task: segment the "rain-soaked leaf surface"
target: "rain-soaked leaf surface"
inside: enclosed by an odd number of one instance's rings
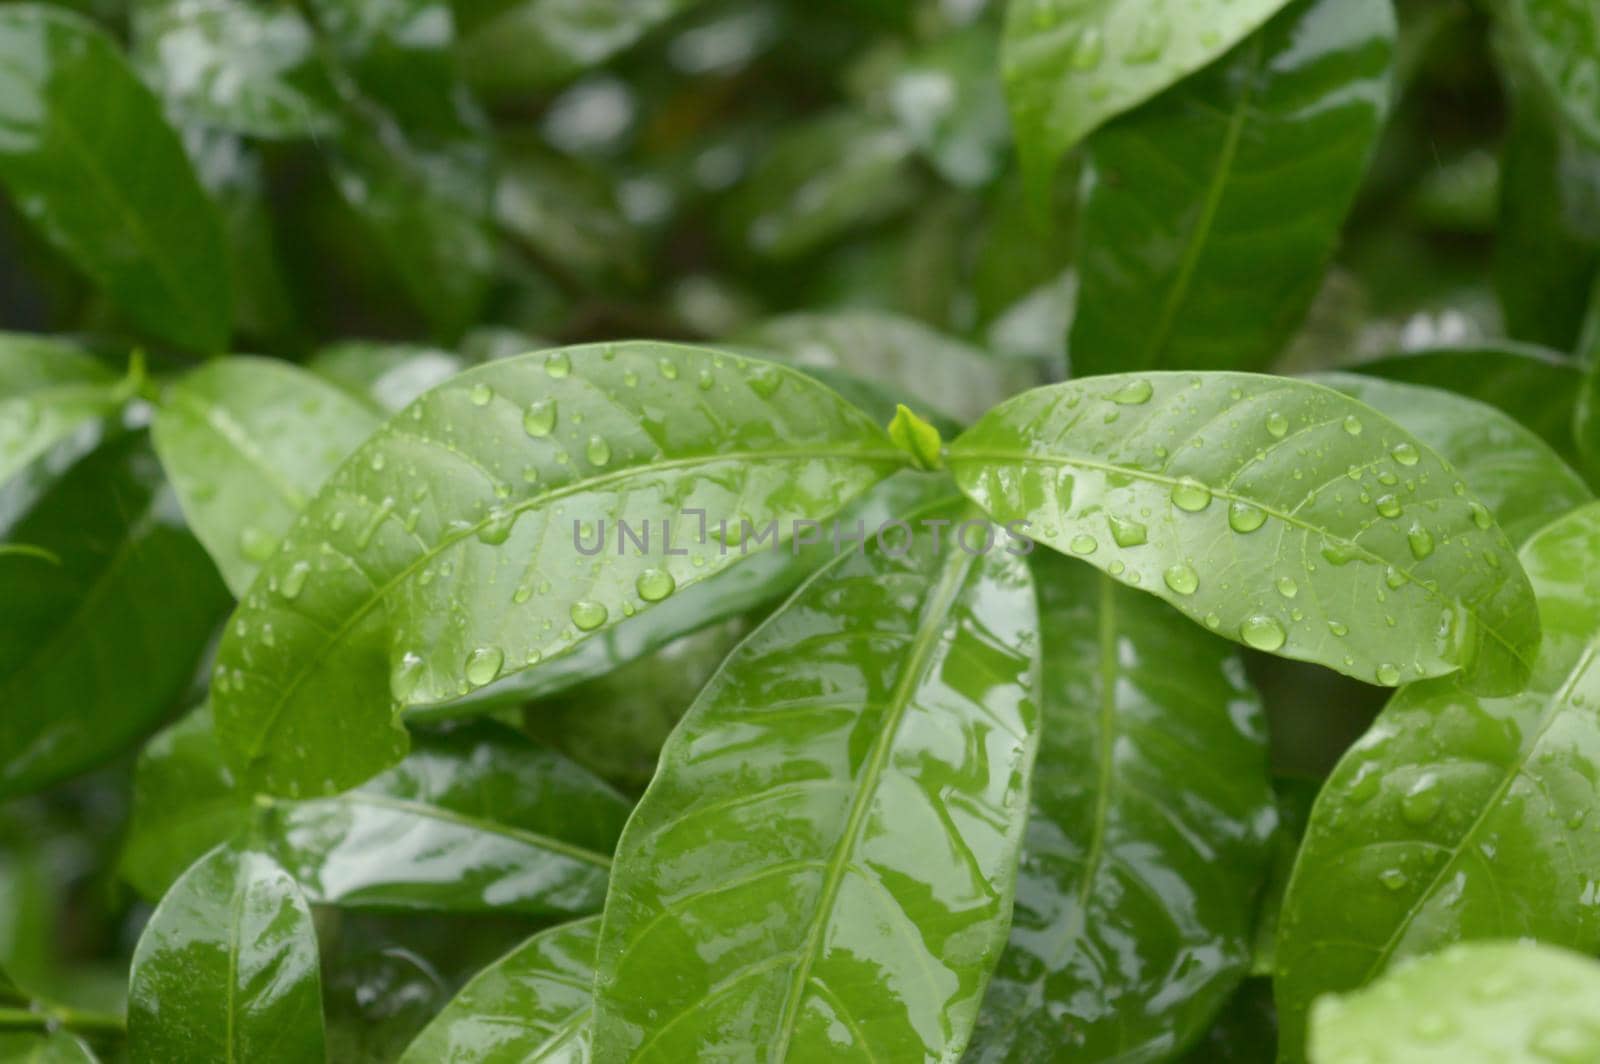
[[[1233,373],[1112,375],[1037,389],[998,406],[949,447],[948,461],[960,487],[1000,522],[1023,521],[1034,540],[1086,560],[1124,583],[1160,596],[1206,627],[1252,648],[1320,664],[1382,687],[1461,670],[1475,690],[1515,691],[1528,677],[1539,639],[1538,609],[1511,546],[1486,507],[1436,452],[1375,410],[1321,385],[1290,379]]]
[[[1501,699],[1475,696],[1447,677],[1410,685],[1396,694],[1364,737],[1342,759],[1319,796],[1283,906],[1276,955],[1276,994],[1288,1046],[1298,1046],[1309,1006],[1319,994],[1360,986],[1402,958],[1432,951],[1459,940],[1527,937],[1588,952],[1600,948],[1600,918],[1592,870],[1600,859],[1600,839],[1593,828],[1594,778],[1600,770],[1600,675],[1593,667],[1600,652],[1600,505],[1591,504],[1546,527],[1524,546],[1520,555],[1538,596],[1546,636],[1527,690]]]
[[[90,421],[110,414],[123,397],[113,374],[100,363],[70,344],[23,334],[0,334],[0,484],[4,482],[56,442]]]
[[[704,1054],[784,1060],[956,1059],[971,1033],[986,983],[1004,942],[1038,726],[1034,689],[1039,647],[1031,581],[1020,557],[1002,547],[983,555],[919,534],[910,543],[845,554],[821,571],[731,655],[670,738],[654,781],[624,831],[608,896],[596,980],[595,1058],[676,1061]],[[971,518],[959,509],[939,509],[936,517]]]

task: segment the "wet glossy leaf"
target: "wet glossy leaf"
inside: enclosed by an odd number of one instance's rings
[[[69,344],[22,334],[0,334],[0,483],[4,482],[51,446],[87,422],[110,413],[124,397],[112,373],[96,360]]]
[[[0,706],[5,707],[5,727],[0,730],[0,795],[36,789],[100,762],[157,725],[183,691],[210,632],[225,608],[226,594],[204,552],[186,528],[144,432],[125,432],[90,422],[0,488],[0,545],[25,545],[48,552],[50,557],[0,551],[0,582],[6,604],[0,611]]]
[[[1312,378],[1376,409],[1428,445],[1458,473],[1476,497],[1486,505],[1514,544],[1519,544],[1554,519],[1590,501],[1594,496],[1580,477],[1532,432],[1486,404],[1431,388],[1388,382],[1346,374],[1321,374]]]
[[[894,115],[922,153],[946,179],[958,185],[979,187],[998,177],[1011,146],[1008,114],[1003,86],[998,73],[998,37],[991,25],[980,23],[939,38],[917,50],[896,73],[888,89],[888,102]]]
[[[777,356],[807,370],[838,370],[883,386],[895,398],[927,407],[967,423],[1023,386],[1023,373],[1018,365],[989,357],[980,350],[908,318],[871,310],[845,310],[823,313],[796,313],[768,320],[739,335],[736,342]]]
[[[1197,1039],[1248,969],[1255,897],[1264,879],[1275,818],[1260,700],[1247,685],[1237,648],[1197,628],[1156,599],[1124,588],[1087,566],[1041,550],[1032,560],[1041,620],[1041,745],[1031,792],[1032,807],[1020,864],[1010,942],[991,983],[968,1061],[1161,1060]]]
[[[1082,285],[1070,339],[1071,362],[1076,376],[1145,368],[1257,369],[1274,359],[1309,308],[1387,111],[1395,27],[1390,0],[1300,0],[1235,49],[1226,59],[1103,129],[1088,141],[1090,169],[1079,238]]]
[[[423,394],[464,370],[469,363],[459,356],[440,349],[398,344],[386,344],[351,341],[320,349],[308,362],[308,369],[339,387],[383,415],[397,413]]]
[[[1539,624],[1532,593],[1506,537],[1452,469],[1427,446],[1375,411],[1323,386],[1290,379],[1232,373],[1112,375],[1038,389],[1002,404],[951,445],[946,459],[962,489],[1000,522],[1025,521],[1029,537],[1082,558],[1126,583],[1158,595],[1216,632],[1260,650],[1317,663],[1383,687],[1461,669],[1478,690],[1517,690],[1526,680],[1539,641]]]
[[[334,134],[338,124],[336,95],[320,56],[313,28],[296,7],[243,0],[146,0],[133,6],[134,54],[138,65],[176,113],[221,129],[261,138],[296,138]]]
[[[1319,1000],[1314,1014],[1309,1058],[1317,1064],[1388,1057],[1412,1064],[1451,1064],[1471,1060],[1574,1062],[1600,1058],[1600,1025],[1594,1017],[1594,1001],[1600,997],[1600,966],[1591,958],[1550,946],[1525,942],[1467,943],[1405,964],[1364,990]]]
[[[15,1064],[94,1064],[96,1057],[80,1039],[66,1031],[48,1034],[22,1033],[0,1033],[0,1059]]]
[[[1110,118],[1141,103],[1217,58],[1286,5],[1287,0],[1206,0],[1200,3],[1159,0],[1135,4],[1106,0],[1078,0],[1064,5],[1056,0],[1019,0],[1007,6],[1002,63],[1018,144],[1036,185],[1071,147]]]
[[[989,974],[1003,945],[1037,728],[1033,691],[1038,646],[1032,586],[1021,560],[1002,548],[977,556],[922,532],[898,556],[878,547],[844,555],[824,569],[734,652],[679,725],[618,849],[598,960],[595,1059],[674,1060],[707,1055],[785,1060],[956,1059],[969,1036]],[[973,516],[945,508],[936,517]]]
[[[852,112],[839,112],[793,127],[776,143],[742,185],[727,209],[735,238],[741,249],[765,259],[789,260],[815,250],[861,226],[877,222],[908,205],[917,188],[910,166],[913,142],[899,127]]]
[[[324,1048],[317,943],[309,909],[289,875],[264,854],[222,847],[197,862],[175,884],[152,915],[138,942],[130,978],[128,1028],[131,1059],[141,1062],[192,1060],[323,1060]]]
[[[16,4],[0,8],[0,67],[6,71],[6,91],[0,94],[0,121],[7,133],[0,147],[0,178],[20,211],[107,294],[141,329],[184,348],[207,353],[223,349],[229,337],[229,280],[220,221],[153,95],[135,78],[110,38],[85,19],[56,7]]]
[[[1577,467],[1578,459],[1572,438],[1573,410],[1582,370],[1555,352],[1534,346],[1506,343],[1491,347],[1433,349],[1394,355],[1348,367],[1353,372],[1446,390],[1495,406],[1538,434],[1569,466]]]
[[[1574,129],[1595,146],[1600,148],[1600,11],[1585,0],[1505,0],[1493,8],[1508,29],[1511,42],[1518,48],[1540,85]]]
[[[1523,693],[1495,699],[1472,696],[1449,677],[1411,685],[1396,694],[1367,734],[1344,756],[1320,795],[1283,905],[1277,953],[1277,998],[1289,1046],[1299,1044],[1306,1010],[1317,994],[1360,986],[1400,958],[1434,950],[1457,940],[1526,936],[1587,951],[1600,948],[1600,926],[1591,871],[1600,859],[1600,842],[1590,822],[1596,765],[1600,763],[1600,730],[1594,715],[1600,692],[1593,664],[1600,642],[1600,506],[1591,505],[1547,527],[1525,545],[1520,556],[1538,594],[1546,634],[1531,682]]]
[[[192,529],[205,546],[236,597],[243,595],[294,519],[331,472],[380,424],[380,418],[338,389],[302,369],[277,360],[234,357],[196,369],[169,388],[152,426],[153,439]]]
[[[687,347],[631,343],[566,349],[497,362],[454,378],[388,422],[337,471],[302,515],[231,621],[218,653],[212,699],[225,752],[257,787],[292,796],[340,791],[397,761],[407,745],[394,711],[400,705],[445,701],[536,663],[727,567],[747,553],[709,535],[722,519],[746,518],[754,530],[799,519],[825,517],[905,461],[874,424],[804,376],[777,366]],[[656,532],[649,551],[595,548],[604,526],[614,549],[620,519]],[[271,624],[273,640],[255,637]],[[670,549],[661,522],[671,525]]]
[[[592,987],[600,919],[595,917],[556,926],[539,933],[475,976],[416,1039],[399,1064],[434,1064],[440,1060],[457,1064],[530,1064],[561,1061],[581,1064],[589,1059],[593,1008]]]

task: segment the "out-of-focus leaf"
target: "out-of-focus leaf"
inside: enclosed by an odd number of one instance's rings
[[[1019,148],[1032,188],[1040,190],[1059,159],[1081,139],[1110,118],[1136,106],[1220,57],[1286,4],[1288,0],[1150,0],[1138,4],[1107,0],[1017,0],[1007,5],[1001,60]]]
[[[1515,691],[1527,680],[1539,641],[1539,611],[1512,547],[1485,507],[1436,453],[1378,412],[1324,386],[1298,380],[1238,373],[1110,375],[1032,390],[999,406],[950,445],[946,459],[962,489],[1001,522],[1022,521],[1030,538],[1091,562],[1121,581],[1160,596],[1211,629],[1260,650],[1312,662],[1384,687],[1461,670],[1474,690]]]
[[[1570,466],[1577,467],[1579,459],[1572,438],[1573,410],[1581,379],[1581,369],[1555,352],[1532,346],[1507,343],[1488,347],[1434,349],[1390,356],[1348,367],[1351,372],[1451,391],[1496,407],[1539,435]]]
[[[351,341],[337,344],[318,351],[308,362],[309,369],[385,415],[397,413],[423,394],[466,368],[467,361],[450,352],[435,348]]]
[[[850,310],[818,313],[796,313],[769,320],[737,336],[737,342],[777,355],[803,369],[838,370],[883,386],[896,398],[924,404],[961,422],[972,421],[1025,384],[1025,372],[1019,365],[987,357],[983,352],[913,320],[877,311]]]
[[[103,365],[71,345],[46,338],[10,333],[0,333],[0,484],[7,480],[55,443],[90,420],[109,414],[125,396],[117,387],[115,377]]]
[[[1004,91],[998,72],[999,39],[991,26],[981,23],[939,38],[915,52],[895,74],[888,88],[888,102],[897,120],[919,149],[946,179],[958,185],[972,187],[985,185],[999,175],[1010,147],[1009,122]]]
[[[642,252],[636,231],[621,214],[613,189],[605,178],[553,153],[522,144],[519,150],[503,152],[495,196],[495,217],[502,228],[530,248],[547,268],[570,274],[592,285],[614,280],[636,281],[642,274]]]
[[[538,1062],[570,1062],[576,1064],[589,1060],[593,1009],[592,986],[600,920],[596,917],[563,924],[540,932],[474,977],[407,1049],[399,1064],[434,1064],[444,1060],[456,1064],[534,1064]]]
[[[183,116],[218,128],[258,138],[299,138],[332,134],[338,125],[336,96],[318,52],[314,31],[296,7],[248,0],[144,0],[132,5],[135,61],[171,108]]]
[[[316,937],[309,908],[289,875],[264,854],[221,846],[200,860],[175,883],[147,923],[134,954],[130,979],[128,1029],[130,1054],[134,1061],[323,1061],[324,1037]]]
[[[852,112],[841,112],[818,118],[787,131],[728,201],[727,209],[737,245],[758,257],[781,261],[796,258],[858,228],[883,220],[911,203],[918,190],[914,174],[909,165],[914,150],[912,141],[899,127]]]
[[[459,77],[454,16],[450,0],[306,0],[306,7],[314,14],[318,28],[350,77],[363,94],[396,118],[409,132],[447,136],[472,132],[481,125],[475,106]]]
[[[48,1033],[0,1033],[0,1059],[15,1064],[95,1064],[96,1058],[87,1046],[78,1037],[63,1031]]]
[[[708,535],[724,519],[759,533],[776,521],[774,547],[788,538],[795,520],[824,518],[907,461],[877,426],[816,383],[790,369],[703,349],[639,342],[563,349],[490,363],[430,391],[384,425],[325,484],[244,600],[224,634],[213,679],[213,703],[224,751],[255,788],[294,797],[336,793],[397,762],[407,748],[398,708],[448,700],[535,664],[727,568],[750,551],[752,536],[734,545]],[[625,519],[636,534],[651,521],[652,546],[614,553]]]
[[[1510,41],[1519,51],[1540,88],[1556,106],[1567,122],[1594,147],[1600,148],[1600,10],[1587,0],[1504,0],[1493,7],[1509,31]]]
[[[1387,111],[1395,29],[1391,0],[1300,0],[1239,46],[1223,61],[1107,127],[1088,141],[1090,169],[1079,233],[1081,292],[1068,348],[1075,376],[1148,368],[1257,369],[1272,361],[1309,308]]]
[[[1037,616],[1027,567],[1006,548],[979,555],[920,533],[893,552],[877,545],[830,563],[733,653],[668,741],[658,773],[625,830],[608,895],[596,984],[595,1060],[671,1060],[711,1056],[784,1060],[956,1059],[971,1031],[990,972],[1003,946],[1037,729],[1033,690],[1038,658]],[[973,512],[945,508],[937,516],[959,521]]]
[[[1583,480],[1531,431],[1487,404],[1436,389],[1345,374],[1321,374],[1312,378],[1376,409],[1428,445],[1458,473],[1474,494],[1486,505],[1514,545],[1519,544],[1554,519],[1594,499]]]
[[[1600,677],[1593,668],[1600,639],[1600,506],[1592,504],[1550,525],[1526,543],[1520,554],[1538,596],[1546,636],[1528,689],[1502,699],[1473,696],[1448,677],[1410,685],[1396,694],[1367,734],[1344,757],[1319,795],[1284,903],[1277,950],[1276,993],[1287,1047],[1300,1044],[1307,1010],[1318,994],[1361,986],[1399,958],[1428,952],[1461,939],[1529,937],[1590,952],[1600,947],[1600,913],[1592,903],[1600,840],[1587,822],[1594,804],[1594,778],[1600,764],[1600,729],[1593,710],[1600,702]]]
[[[1203,631],[1152,597],[1128,590],[1092,568],[1045,551],[1031,559],[1040,599],[1042,682],[1041,749],[1035,772],[1009,945],[992,980],[967,1061],[1150,1060],[1167,1058],[1199,1038],[1249,968],[1255,900],[1266,873],[1276,812],[1267,773],[1265,722],[1259,698],[1247,685],[1237,648]]]
[[[312,374],[279,360],[236,357],[208,364],[183,377],[167,391],[152,427],[153,440],[193,531],[207,549],[236,597],[246,593],[261,563],[273,554],[288,527],[327,477],[380,423],[380,419],[346,394]]]
[[[230,332],[230,284],[221,224],[216,211],[202,189],[176,135],[166,123],[157,100],[132,73],[111,39],[89,21],[56,7],[14,3],[0,8],[0,126],[0,178],[20,211],[103,290],[141,329],[188,350],[210,353],[225,348]]]
[[[4,706],[5,726],[0,732],[0,796],[38,788],[96,764],[155,726],[183,691],[208,636],[228,598],[203,550],[186,528],[145,433],[111,430],[90,422],[52,448],[0,488],[0,544],[21,544],[46,550],[55,560],[0,551],[0,588],[4,588],[4,608],[0,610],[0,706]]]
[[[1207,1033],[1180,1059],[1185,1064],[1272,1064],[1277,1058],[1276,1014],[1273,1006],[1270,980],[1252,977],[1241,984]]]

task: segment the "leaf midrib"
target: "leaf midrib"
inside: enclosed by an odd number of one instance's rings
[[[515,517],[551,502],[636,476],[734,462],[755,464],[760,463],[833,458],[852,459],[871,464],[888,463],[903,467],[910,460],[907,454],[892,448],[876,450],[865,448],[858,450],[796,449],[766,452],[729,452],[678,459],[622,469],[597,477],[577,481],[516,503],[507,508]],[[381,587],[375,587],[372,594],[336,629],[315,653],[307,656],[304,664],[268,711],[266,725],[258,739],[244,744],[248,760],[257,759],[292,696],[361,620],[397,586],[449,548],[481,531],[492,520],[503,520],[504,510],[493,517],[487,515],[474,524],[459,526],[454,535],[445,535],[431,550],[423,551]]]
[[[798,952],[799,965],[792,974],[790,988],[779,1016],[777,1038],[772,1060],[785,1061],[799,1017],[799,1008],[820,950],[822,929],[829,923],[839,890],[866,822],[868,812],[895,741],[901,721],[927,671],[949,615],[977,558],[964,551],[952,550],[946,554],[937,585],[931,590],[906,662],[886,703],[888,708],[860,778],[844,829],[827,863],[827,875],[805,943]]]
[[[1110,794],[1114,778],[1114,761],[1117,717],[1116,708],[1116,685],[1118,674],[1116,631],[1115,585],[1111,578],[1102,574],[1100,580],[1098,640],[1101,689],[1098,711],[1097,778],[1093,827],[1082,870],[1078,893],[1078,922],[1080,926],[1086,921],[1090,896],[1103,857],[1111,802]]]

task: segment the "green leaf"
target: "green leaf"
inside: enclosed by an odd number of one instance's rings
[[[1161,602],[1123,587],[1087,566],[1044,551],[1031,559],[1040,600],[1042,682],[1041,747],[1032,785],[1032,806],[1020,864],[1010,942],[993,978],[968,1061],[1115,1060],[1163,1059],[1200,1036],[1249,968],[1256,895],[1265,877],[1276,814],[1267,775],[1265,722],[1259,698],[1247,685],[1237,648],[1194,627]]]
[[[425,392],[441,384],[466,368],[467,362],[455,354],[440,349],[400,344],[384,344],[355,341],[336,344],[319,350],[308,362],[307,368],[337,386],[381,415],[396,414]]]
[[[595,1060],[679,1060],[699,1056],[784,1060],[955,1059],[969,1036],[990,971],[1003,946],[1038,721],[1032,697],[1037,659],[1036,613],[1027,569],[1007,548],[972,555],[944,536],[937,549],[925,528],[906,542],[847,553],[825,568],[731,655],[668,740],[656,777],[623,833],[608,897],[596,986]],[[943,507],[936,515],[961,520],[972,512]]]
[[[878,222],[909,205],[917,187],[910,165],[914,148],[909,137],[896,126],[853,111],[842,111],[797,124],[783,134],[730,199],[726,209],[737,244],[743,250],[758,257],[782,262],[798,258],[862,227]]]
[[[894,74],[887,91],[889,108],[917,148],[947,180],[959,186],[977,187],[998,178],[1010,149],[1009,122],[1003,85],[999,76],[998,35],[989,24],[979,23],[940,37],[915,51]]]
[[[103,365],[73,346],[46,338],[12,333],[0,333],[0,484],[6,481],[47,449],[88,422],[110,413],[123,398],[112,374]]]
[[[631,227],[618,206],[615,190],[606,176],[530,142],[521,141],[503,145],[495,197],[494,215],[500,227],[530,249],[543,267],[595,287],[640,280],[644,269],[644,252],[638,231]]]
[[[13,1064],[95,1064],[96,1058],[86,1045],[74,1035],[66,1032],[57,1032],[48,1034],[22,1033],[0,1033],[0,1059]]]
[[[5,589],[5,608],[0,610],[0,706],[5,706],[6,726],[0,730],[0,796],[33,790],[101,762],[155,726],[183,691],[228,597],[203,551],[185,526],[144,433],[94,428],[64,440],[0,489],[0,544],[24,544],[51,552],[60,565],[19,553],[0,553],[0,586]]]
[[[741,333],[735,342],[767,352],[806,370],[842,371],[886,387],[898,397],[907,396],[963,423],[972,421],[1024,385],[1021,368],[986,356],[984,352],[908,318],[873,310],[841,310],[822,313],[794,313],[771,319]]]
[[[1600,860],[1600,840],[1586,821],[1594,806],[1593,777],[1600,762],[1600,730],[1592,709],[1600,700],[1600,676],[1592,667],[1600,645],[1600,505],[1592,504],[1548,526],[1525,545],[1520,556],[1539,598],[1546,636],[1527,690],[1504,699],[1473,696],[1450,677],[1408,686],[1396,694],[1364,737],[1341,760],[1318,799],[1284,903],[1277,952],[1277,997],[1288,1045],[1298,1044],[1306,1010],[1317,994],[1360,986],[1399,958],[1437,949],[1456,940],[1526,936],[1591,952],[1600,948],[1600,916],[1593,905],[1593,869]]]
[[[337,98],[318,50],[314,31],[297,8],[242,0],[145,0],[132,6],[133,51],[137,65],[175,113],[213,127],[257,138],[302,138],[333,134],[339,125]]]
[[[1594,499],[1584,481],[1532,432],[1487,404],[1431,388],[1389,382],[1347,374],[1320,374],[1311,378],[1374,408],[1433,449],[1453,469],[1488,508],[1512,542],[1517,545],[1556,518]]]
[[[129,988],[128,1027],[130,1054],[134,1061],[220,1060],[241,1061],[321,1061],[325,1055],[317,942],[309,908],[289,875],[264,854],[222,847],[197,862],[175,884],[149,919],[134,954]]]
[[[588,1061],[593,1011],[592,985],[600,919],[595,917],[560,925],[538,933],[474,977],[424,1030],[402,1056],[399,1064],[430,1064],[447,1060],[455,1064],[534,1064],[541,1061]]]
[[[343,392],[310,373],[278,360],[235,357],[207,364],[179,380],[167,392],[152,425],[152,438],[192,529],[210,553],[234,595],[243,596],[262,562],[272,555],[293,520],[332,471],[381,423],[379,418]]]
[[[1313,1017],[1310,1058],[1319,1064],[1362,1059],[1396,1059],[1411,1064],[1456,1064],[1463,1061],[1580,1061],[1600,1058],[1600,1028],[1594,1020],[1594,1001],[1600,997],[1600,965],[1591,958],[1550,946],[1523,941],[1463,944],[1404,965],[1367,988],[1339,997],[1319,999]]]
[[[192,351],[215,352],[226,346],[229,335],[229,278],[220,219],[198,182],[178,138],[164,120],[157,100],[136,78],[109,37],[85,19],[55,7],[17,4],[0,8],[0,67],[7,87],[0,95],[0,120],[7,132],[0,149],[0,179],[21,211],[145,331]]]
[[[1300,0],[1235,49],[1226,59],[1102,130],[1088,141],[1090,168],[1079,236],[1081,288],[1069,343],[1073,370],[1078,376],[1144,368],[1257,369],[1278,355],[1309,307],[1367,164],[1387,109],[1396,28],[1390,0]]]
[[[1492,7],[1509,32],[1510,41],[1519,50],[1542,92],[1556,105],[1566,122],[1592,145],[1600,149],[1600,11],[1585,0],[1501,0]]]
[[[1504,342],[1491,347],[1433,349],[1390,356],[1348,367],[1351,372],[1451,391],[1494,406],[1538,434],[1570,466],[1577,468],[1579,461],[1572,437],[1573,412],[1582,372],[1574,363],[1545,348]]]
[[[1033,189],[1039,190],[1062,155],[1107,120],[1130,109],[1212,62],[1284,7],[1288,0],[1204,0],[1198,3],[1158,0],[1135,4],[1110,0],[1078,0],[1064,5],[1055,0],[1014,0],[1007,8],[1001,59],[1017,142]]]
[[[1538,610],[1510,543],[1452,469],[1425,445],[1383,416],[1331,389],[1298,380],[1232,373],[1105,376],[1037,389],[1000,405],[947,448],[946,460],[962,489],[1000,522],[1024,521],[1030,538],[1081,557],[1126,583],[1158,595],[1213,630],[1266,652],[1317,663],[1383,687],[1463,669],[1469,683],[1481,691],[1515,691],[1526,681],[1539,639]]]
[[[407,738],[395,720],[398,706],[445,701],[537,663],[723,569],[748,552],[705,534],[723,520],[747,519],[756,530],[776,520],[783,540],[794,520],[824,518],[905,461],[873,423],[804,376],[781,367],[698,349],[642,342],[564,349],[497,362],[453,378],[389,421],[334,474],[298,520],[237,611],[219,647],[212,698],[224,751],[253,787],[298,798],[344,790],[401,759]],[[619,519],[655,532],[648,550],[615,555]],[[588,557],[603,522],[609,547]],[[661,523],[671,525],[670,556]]]
[[[903,404],[899,404],[887,430],[890,439],[911,457],[917,469],[931,471],[943,468],[941,434],[937,428],[919,417]]]

